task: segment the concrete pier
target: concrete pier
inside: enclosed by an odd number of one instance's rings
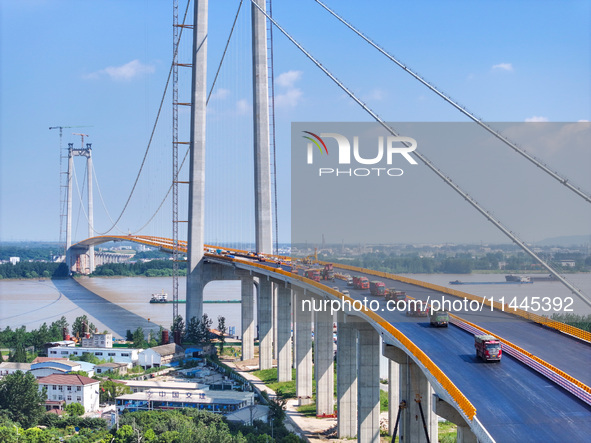
[[[257,312],[257,316],[259,336],[259,370],[268,369],[272,368],[273,325],[272,298],[272,282],[265,276],[260,276],[259,281],[258,295]]]
[[[379,416],[380,412],[379,389],[379,377],[380,341],[378,333],[374,330],[372,326],[366,323],[357,323],[358,333],[357,368],[358,379],[357,390],[358,424],[357,435],[359,443],[374,442],[379,442]]]
[[[395,425],[400,403],[399,394],[399,365],[392,360],[388,360],[388,403],[389,407],[388,414],[388,431],[389,435],[393,435]]]
[[[420,402],[430,441],[437,441],[438,432],[437,427],[437,416],[433,413],[432,396],[432,390],[428,381],[419,366],[402,350],[393,346],[385,345],[383,351],[385,356],[399,364],[399,399],[406,401],[406,407],[402,412],[398,432],[400,442],[426,443],[425,428],[423,424],[419,407]]]
[[[315,313],[314,336],[315,349],[314,356],[315,364],[314,366],[316,378],[316,412],[317,416],[334,415],[334,355],[333,332],[333,316],[329,310],[323,310]]]
[[[241,325],[242,347],[242,360],[248,360],[254,358],[254,338],[255,334],[254,313],[254,280],[252,276],[245,272],[237,273],[241,281],[241,296],[242,300],[241,307],[241,314],[242,320]]]
[[[352,323],[350,318],[341,311],[337,312],[337,427],[337,434],[338,438],[354,438],[357,434],[357,331]]]
[[[433,395],[433,407],[435,414],[457,425],[457,443],[477,443],[477,439],[468,424],[460,413],[448,403],[441,399],[435,395]]]
[[[303,289],[299,288],[294,288],[294,301],[295,305],[294,309],[295,317],[294,325],[295,329],[295,351],[296,373],[296,394],[300,405],[310,404],[312,401],[312,345],[311,340],[312,312],[306,309],[302,309],[302,301],[304,297]]]
[[[275,285],[277,288],[276,295],[277,305],[276,316],[277,320],[276,325],[276,333],[277,339],[275,347],[277,351],[278,382],[292,381],[292,354],[291,331],[292,319],[291,321],[292,303],[292,292],[289,286],[279,283]]]

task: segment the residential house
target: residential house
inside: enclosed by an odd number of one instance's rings
[[[88,338],[81,338],[81,346],[87,348],[113,348],[113,337],[111,333],[107,333],[105,334],[93,334]]]
[[[115,363],[108,362],[96,365],[94,369],[97,375],[103,375],[107,373],[120,374],[126,374],[128,370],[132,367],[131,363]]]
[[[65,401],[65,404],[78,403],[83,404],[86,413],[98,410],[99,406],[99,381],[84,376],[71,374],[54,374],[37,379],[40,391],[45,387],[47,391],[47,400],[51,402],[61,401]]]
[[[138,359],[138,364],[144,368],[159,367],[163,365],[168,364],[172,361],[184,358],[185,353],[183,348],[175,343],[169,343],[171,344],[162,345],[147,349],[140,352]]]
[[[0,377],[7,375],[12,374],[17,371],[28,372],[31,368],[31,364],[29,363],[5,362],[1,362],[0,365]]]

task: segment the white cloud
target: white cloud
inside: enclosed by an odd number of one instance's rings
[[[511,63],[501,63],[492,66],[492,69],[497,69],[507,71],[513,71],[514,69]]]
[[[236,107],[238,114],[242,115],[247,114],[250,110],[251,109],[246,99],[241,99],[236,103]]]
[[[99,78],[105,75],[116,81],[127,81],[141,74],[148,73],[153,73],[155,69],[153,65],[148,65],[142,63],[137,59],[120,66],[110,66],[85,76],[87,78]]]
[[[385,92],[379,89],[373,89],[367,94],[365,94],[363,98],[366,100],[381,100],[385,98]]]
[[[303,94],[301,89],[295,87],[296,82],[300,80],[302,76],[302,71],[296,71],[292,70],[280,74],[275,81],[277,85],[284,89],[283,92],[275,94],[275,104],[277,107],[292,108],[296,106],[300,101]]]
[[[297,71],[291,70],[280,74],[276,79],[276,83],[280,86],[286,88],[293,88],[295,83],[302,77],[302,71]]]
[[[211,96],[211,99],[223,99],[227,98],[230,94],[230,90],[222,88],[218,88]]]
[[[533,116],[531,117],[527,118],[526,117],[525,122],[547,122],[549,121],[547,117],[539,116]]]
[[[283,94],[275,95],[275,105],[278,107],[295,107],[299,102],[301,98],[302,94],[301,89],[294,88],[287,91]]]

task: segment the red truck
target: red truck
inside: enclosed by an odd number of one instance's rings
[[[406,299],[406,292],[404,291],[398,291],[393,288],[390,288],[386,290],[385,298],[388,302],[390,300],[401,301],[405,301]]]
[[[317,282],[320,282],[320,270],[318,269],[309,269],[305,271],[304,276],[306,278],[312,279],[313,280]]]
[[[427,317],[429,314],[429,307],[426,302],[419,300],[409,300],[407,303],[407,310],[406,315],[409,316]]]
[[[491,335],[474,335],[475,343],[476,355],[481,358],[485,361],[500,361],[502,354],[502,345],[500,341],[495,337]]]
[[[322,272],[322,279],[325,280],[332,280],[334,281],[335,276],[334,278],[333,264],[326,264],[323,269]]]
[[[353,276],[353,284],[355,289],[369,289],[369,280],[365,277],[357,276]]]
[[[380,281],[372,281],[371,280],[369,289],[372,296],[384,296],[386,291],[386,287],[384,283]]]

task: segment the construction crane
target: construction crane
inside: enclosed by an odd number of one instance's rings
[[[84,137],[89,137],[89,135],[80,133],[72,133],[72,135],[77,135],[81,136],[81,149],[84,149]]]

